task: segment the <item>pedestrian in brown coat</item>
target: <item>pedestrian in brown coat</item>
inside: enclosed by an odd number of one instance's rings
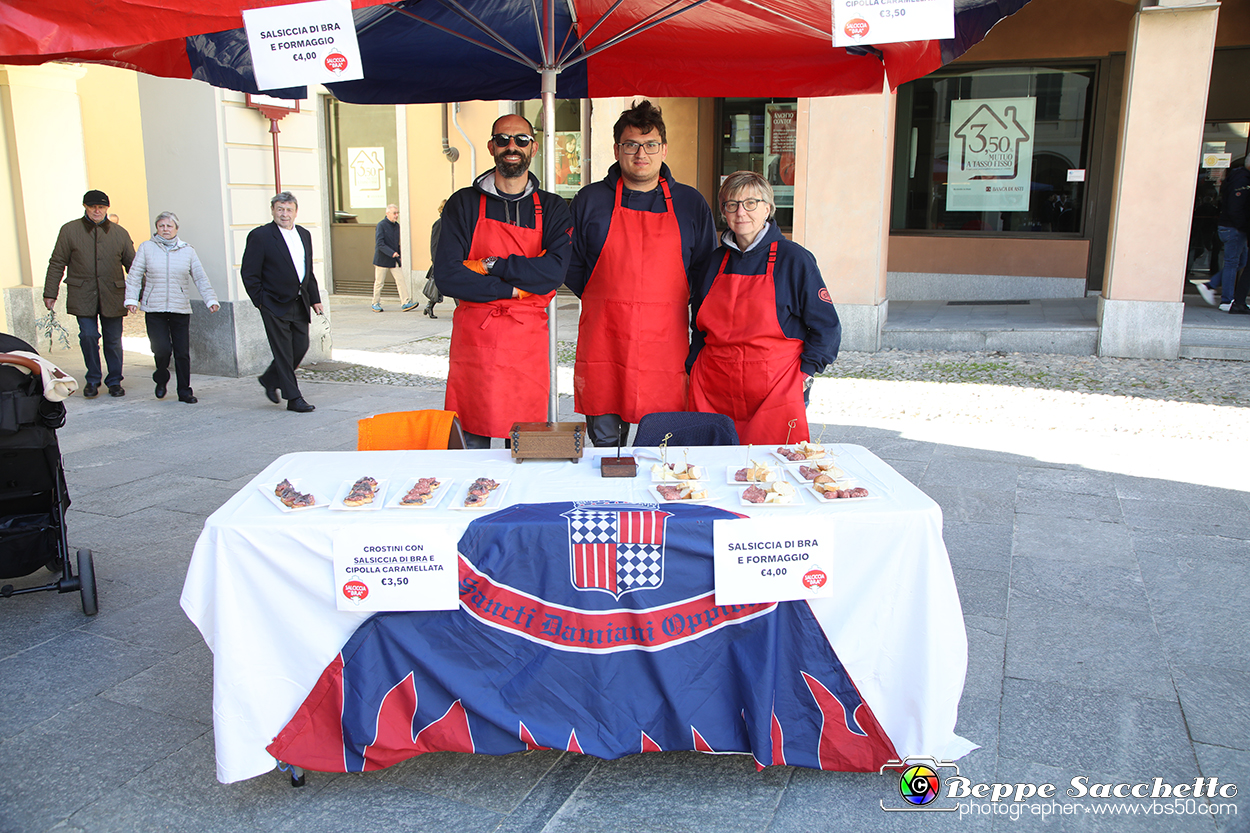
[[[121,385],[123,354],[121,343],[122,319],[127,313],[124,303],[126,274],[135,256],[134,244],[126,230],[108,218],[109,198],[103,191],[93,189],[83,194],[84,216],[62,226],[48,264],[43,295],[46,308],[52,310],[58,296],[59,285],[63,275],[67,288],[66,310],[78,318],[80,346],[86,367],[85,398],[96,397],[102,378],[99,342],[102,333],[107,374],[103,379],[112,397],[124,396],[125,392]]]

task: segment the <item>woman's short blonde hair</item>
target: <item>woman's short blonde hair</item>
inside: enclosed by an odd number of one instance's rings
[[[162,220],[167,219],[171,220],[174,224],[175,228],[179,228],[179,221],[176,215],[172,212],[168,211],[164,211],[157,215],[154,221],[154,225],[159,224]]]
[[[718,203],[717,208],[723,218],[723,205],[726,201],[750,189],[757,191],[760,196],[769,206],[769,220],[774,216],[776,208],[773,188],[764,177],[757,173],[749,171],[737,171],[727,176],[722,184],[718,194]]]

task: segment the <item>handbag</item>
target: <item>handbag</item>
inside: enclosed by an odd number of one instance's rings
[[[426,280],[422,293],[427,299],[433,303],[439,303],[443,301],[444,297],[435,284],[434,278],[430,277]]]

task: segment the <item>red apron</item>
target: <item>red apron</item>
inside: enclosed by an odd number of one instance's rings
[[[505,437],[515,421],[540,422],[547,420],[549,385],[549,345],[546,307],[555,293],[481,303],[462,301],[454,310],[445,407],[458,413],[463,429],[482,436]],[[537,257],[542,250],[542,206],[535,192],[535,229],[519,227],[486,218],[486,196],[481,194],[478,219],[472,237],[468,260],[513,255]]]
[[[736,275],[723,272],[729,255],[728,251],[699,311],[695,326],[707,336],[692,368],[690,382],[690,409],[695,411],[725,414],[734,420],[741,444],[770,445],[792,443],[810,439],[803,397],[803,375],[800,364],[804,341],[784,336],[776,316],[776,300],[773,272],[778,244],[771,244],[765,275]],[[787,423],[798,420],[792,430]]]
[[[686,409],[686,376],[684,364],[689,351],[689,287],[682,257],[681,235],[667,181],[660,178],[667,211],[661,214],[620,207],[624,181],[618,179],[612,217],[603,249],[582,295],[574,383],[576,412],[588,415],[618,414],[626,423],[637,423],[644,414],[660,411],[682,411]]]

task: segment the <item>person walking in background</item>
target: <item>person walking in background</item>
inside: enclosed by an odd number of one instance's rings
[[[423,292],[428,301],[422,313],[433,319],[437,319],[434,310],[435,305],[442,302],[444,298],[432,276],[434,263],[442,226],[442,213],[448,200],[442,200],[438,207],[438,216],[431,227],[430,248],[431,266]]]
[[[122,333],[123,319],[127,313],[124,303],[125,276],[136,255],[132,241],[124,228],[108,219],[109,198],[103,191],[92,189],[83,195],[84,216],[62,226],[48,264],[43,295],[46,309],[53,310],[58,294],[59,286],[63,275],[67,286],[66,310],[78,318],[80,346],[86,368],[84,398],[97,397],[102,378],[112,397],[124,397]],[[99,343],[103,334],[104,356],[108,375],[102,377]]]
[[[660,109],[644,99],[623,112],[614,126],[615,161],[604,180],[586,186],[573,201],[573,254],[565,284],[582,299],[574,377],[575,411],[586,415],[590,439],[595,446],[612,446],[625,439],[631,426],[647,413],[686,410],[687,380],[684,362],[689,350],[689,303],[692,283],[704,274],[715,243],[715,221],[706,201],[696,189],[676,182],[665,162],[668,150],[665,126]]]
[[[1220,189],[1220,207],[1217,232],[1223,247],[1223,268],[1207,285],[1198,284],[1197,288],[1204,301],[1234,314],[1250,314],[1245,302],[1246,292],[1241,292],[1240,301],[1234,297],[1237,287],[1237,275],[1248,263],[1248,222],[1250,218],[1250,156],[1246,156],[1242,165],[1231,168]],[[1221,301],[1217,304],[1214,293],[1218,289],[1221,294]]]
[[[141,307],[145,315],[145,323],[156,366],[153,376],[156,398],[161,399],[166,396],[171,355],[174,363],[179,401],[190,404],[198,402],[190,383],[189,328],[191,314],[190,289],[194,282],[211,314],[217,312],[219,305],[213,288],[194,249],[178,237],[179,225],[177,215],[167,211],[158,215],[155,222],[156,232],[151,239],[140,244],[126,280],[125,305],[131,314]]]
[[[299,206],[294,195],[285,191],[271,198],[271,211],[275,222],[253,229],[248,235],[241,265],[241,278],[251,300],[261,314],[273,359],[266,371],[258,377],[268,399],[276,405],[279,401],[279,390],[287,402],[287,410],[304,413],[316,410],[302,396],[294,373],[309,348],[310,308],[320,316],[323,312],[318,286],[313,270],[312,242],[309,230],[294,224]]]
[[[375,231],[375,254],[373,260],[375,268],[375,277],[372,300],[372,309],[377,312],[384,312],[381,303],[381,292],[388,274],[393,278],[399,293],[402,311],[409,311],[418,305],[416,301],[411,299],[407,279],[402,270],[399,216],[399,207],[391,203],[386,208],[384,218],[377,223]]]
[[[690,370],[690,410],[723,414],[733,418],[742,444],[769,445],[810,440],[805,407],[812,378],[837,357],[841,336],[840,322],[814,256],[800,245],[786,239],[773,219],[775,204],[772,186],[758,173],[740,171],[727,176],[719,192],[719,205],[729,227],[693,297],[694,326],[687,365]]]
[[[564,280],[570,252],[571,217],[567,204],[556,194],[538,189],[538,179],[528,171],[535,149],[532,125],[520,115],[505,115],[493,123],[489,149],[497,165],[451,196],[447,203],[433,270],[439,291],[461,300],[453,316],[445,408],[459,413],[469,448],[490,448],[492,437],[505,437],[514,422],[546,421],[549,389],[548,304]]]

